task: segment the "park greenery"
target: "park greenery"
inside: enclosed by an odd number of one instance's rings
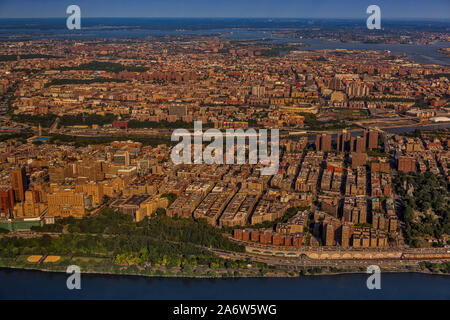
[[[84,84],[103,83],[112,82],[119,83],[124,82],[126,81],[122,79],[118,79],[99,77],[95,77],[97,78],[87,79],[73,79],[69,78],[53,79],[50,82],[46,83],[45,87],[48,87],[58,85],[70,85],[74,84],[77,85]]]
[[[294,47],[287,45],[277,45],[279,46],[274,46],[268,49],[265,49],[260,51],[260,55],[264,57],[279,57],[292,51],[296,49],[296,47]]]
[[[88,63],[84,63],[77,66],[60,68],[61,71],[68,70],[82,70],[99,71],[103,71],[116,73],[124,71],[133,72],[144,72],[148,70],[148,68],[140,66],[126,66],[119,63],[112,62],[106,61],[93,61]]]
[[[396,191],[402,198],[402,205],[403,219],[405,223],[405,234],[407,242],[414,247],[423,246],[423,238],[430,238],[437,239],[441,244],[442,234],[450,234],[450,182],[443,177],[427,172],[423,174],[407,174],[401,173],[394,180],[394,186]],[[411,193],[406,192],[411,186],[415,190]]]
[[[104,115],[81,113],[76,115],[63,115],[60,120],[59,124],[63,126],[84,125],[89,125],[89,126],[94,124],[101,125],[109,124],[116,120],[117,116],[108,112]]]
[[[313,130],[329,130],[338,129],[351,128],[355,126],[353,124],[349,124],[344,121],[336,119],[334,120],[329,120],[325,122],[318,120],[316,115],[311,113],[306,113],[302,112],[298,114],[302,116],[306,119],[304,119],[304,124],[308,129]]]
[[[450,73],[437,73],[435,74],[429,74],[424,76],[424,78],[429,79],[434,79],[445,78],[450,79]]]
[[[65,126],[84,125],[91,125],[95,124],[99,125],[110,124],[117,119],[116,115],[109,113],[102,115],[85,113],[81,113],[76,115],[64,115],[59,117],[59,125]],[[18,114],[12,115],[12,120],[23,123],[27,123],[35,125],[41,124],[42,127],[50,127],[58,117],[56,114],[38,115]]]
[[[51,133],[53,134],[49,134],[50,138],[50,143],[57,144],[57,145],[64,144],[72,144],[76,147],[85,147],[89,145],[98,145],[102,144],[105,145],[115,141],[125,141],[132,140],[130,141],[141,142],[145,146],[157,146],[163,144],[172,146],[177,143],[170,141],[170,137],[167,138],[151,136],[124,135],[119,136],[91,137],[75,136],[69,135],[57,134]]]
[[[28,76],[33,74],[36,73],[41,72],[43,69],[24,68],[15,68],[10,71],[15,72],[23,72],[27,74]]]
[[[381,147],[377,149],[367,150],[366,152],[368,156],[373,157],[389,157],[389,154],[385,153],[383,147]]]
[[[242,252],[245,248],[232,242],[224,236],[223,231],[210,226],[206,221],[178,218],[170,218],[165,215],[165,211],[161,209],[149,219],[136,223],[131,216],[106,208],[94,216],[78,219],[70,217],[57,220],[56,224],[51,226],[33,227],[33,231],[44,232],[56,232],[61,234],[51,236],[45,233],[42,237],[28,238],[6,237],[0,238],[0,257],[11,258],[20,255],[40,254],[65,255],[106,258],[118,265],[143,267],[148,266],[182,267],[191,268],[198,265],[206,265],[213,268],[232,268],[245,267],[248,262],[227,260],[219,257],[207,249],[214,248]]]
[[[170,122],[166,120],[162,120],[157,122],[155,121],[148,121],[130,120],[128,124],[129,129],[130,128],[154,128],[171,129],[184,128],[189,129],[193,129],[194,127],[194,122],[186,122],[181,120],[173,121],[175,122]],[[214,127],[214,124],[208,122],[201,125],[205,128],[209,128]]]
[[[450,262],[438,263],[425,262],[421,262],[419,266],[423,268],[421,269],[425,269],[433,273],[442,273],[446,274],[450,273]]]
[[[50,127],[57,117],[57,116],[53,114],[43,115],[39,115],[17,114],[11,114],[11,119],[16,122],[23,123],[25,123],[33,125],[37,125],[41,124],[42,127]]]
[[[440,138],[438,139],[445,138],[448,134],[450,130],[450,129],[446,128],[445,129],[425,130],[415,129],[414,131],[405,133],[403,135],[408,137],[421,138]]]
[[[64,115],[59,117],[59,125],[63,126],[86,125],[91,126],[95,124],[100,125],[110,124],[117,119],[116,115],[109,113],[102,115],[87,113],[81,113],[76,115]],[[128,128],[132,129],[149,128],[174,129],[179,128],[194,129],[194,122],[187,122],[180,120],[170,122],[166,120],[158,121],[142,121],[131,119],[128,123]],[[50,127],[58,117],[56,114],[39,115],[19,114],[12,115],[12,120],[22,123],[27,123],[35,125],[40,125],[43,127]],[[208,122],[201,125],[205,128],[210,128],[215,127],[213,123]]]
[[[26,143],[26,139],[30,138],[32,135],[32,133],[28,132],[21,132],[23,133],[5,134],[0,135],[0,142],[2,142],[10,140],[14,140],[16,139],[21,141],[24,143]]]
[[[357,101],[376,102],[415,102],[419,100],[417,99],[400,97],[382,97],[378,98],[374,97],[368,97],[364,96],[362,97],[354,97],[349,100],[352,101]]]
[[[166,198],[167,198],[169,202],[168,205],[169,206],[176,200],[177,196],[176,194],[172,193],[165,193],[160,196]]]
[[[8,55],[0,55],[0,62],[7,61],[17,61],[18,59],[19,56],[20,58],[21,59],[28,59],[45,58],[49,59],[50,58],[59,58],[58,56],[41,54],[12,54]]]

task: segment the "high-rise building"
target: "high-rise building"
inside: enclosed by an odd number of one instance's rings
[[[13,209],[14,205],[14,193],[12,188],[8,187],[4,187],[0,186],[0,216],[7,217],[9,212]]]
[[[414,157],[406,156],[400,156],[398,159],[398,171],[403,172],[415,172],[416,170],[416,162]]]
[[[358,137],[357,136],[355,145],[355,149],[354,151],[358,153],[362,153],[366,151],[366,142],[364,138],[365,137]]]
[[[340,152],[350,151],[350,148],[351,134],[345,130],[344,130],[340,133],[338,133],[337,138],[337,150]]]
[[[320,196],[319,199],[321,206],[321,210],[335,217],[337,217],[338,216],[339,202],[338,198],[330,196]]]
[[[179,117],[179,118],[183,117],[187,115],[187,106],[185,105],[171,105],[169,108],[169,115],[172,116],[174,115]]]
[[[398,222],[398,218],[395,216],[390,216],[388,222],[388,230],[389,232],[393,232],[397,231]]]
[[[344,88],[344,86],[341,80],[336,78],[334,78],[327,82],[328,89],[329,88],[335,90],[343,90]]]
[[[73,176],[73,166],[71,165],[60,166],[56,165],[52,165],[49,169],[49,174],[50,182],[52,183],[56,183],[60,184],[63,183],[66,178],[72,178]]]
[[[265,87],[263,86],[253,86],[252,89],[252,95],[258,97],[264,97],[265,95]]]
[[[317,135],[316,138],[316,150],[319,151],[331,151],[332,149],[332,141],[331,136],[326,134],[321,134],[323,135]]]
[[[129,166],[127,165],[130,165],[130,155],[128,151],[119,150],[113,157],[113,163]]]
[[[332,145],[332,139],[330,135],[323,135],[321,141],[321,145],[322,151],[331,151]]]
[[[371,162],[371,172],[379,172],[390,173],[390,165],[388,160],[387,159],[384,159],[380,160]]]
[[[56,217],[67,217],[72,216],[76,218],[82,218],[86,213],[86,209],[85,209],[87,201],[86,197],[84,193],[77,192],[71,188],[67,190],[60,190],[53,193],[48,194],[48,215]]]
[[[46,204],[38,202],[37,201],[36,197],[35,192],[29,190],[25,192],[25,201],[17,204],[16,205],[14,209],[14,216],[17,217],[34,217],[38,216],[44,211],[47,206]]]
[[[92,200],[93,204],[98,205],[102,202],[104,196],[104,192],[103,189],[104,185],[105,184],[92,181],[89,182],[84,184],[79,184],[75,185],[75,191],[77,192],[84,193],[87,195],[92,197]]]
[[[15,168],[11,169],[11,182],[14,193],[14,197],[15,201],[19,201],[21,202],[25,200],[25,191],[27,190],[28,186],[25,168],[23,167],[21,168]]]
[[[346,88],[346,93],[347,93],[349,97],[356,97],[367,96],[370,92],[369,88],[365,85],[364,85],[353,83]]]
[[[320,151],[321,149],[321,135],[316,135],[315,145],[316,147],[316,151]]]
[[[335,243],[334,239],[335,235],[334,226],[332,223],[328,223],[324,226],[323,235],[323,242],[325,246],[333,246]]]
[[[99,181],[104,179],[104,173],[102,170],[103,166],[101,161],[97,161],[92,159],[85,159],[87,160],[77,161],[75,168],[76,176],[79,178],[83,177],[91,181]],[[126,164],[126,157],[124,154],[120,161],[116,159],[116,155],[114,155],[113,162],[119,164]]]
[[[347,248],[350,246],[350,242],[351,232],[350,227],[348,223],[344,223],[343,225],[342,223],[340,235],[341,235],[341,246],[345,248]]]
[[[367,134],[367,147],[370,149],[374,149],[378,148],[378,132],[374,130],[369,130]]]
[[[352,152],[351,155],[352,164],[352,168],[355,169],[360,166],[366,164],[366,163],[368,159],[367,153],[362,153]]]

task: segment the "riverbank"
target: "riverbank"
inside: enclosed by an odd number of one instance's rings
[[[236,269],[237,273],[225,273],[226,270],[221,269],[217,269],[212,273],[212,268],[203,269],[204,273],[186,272],[180,272],[176,273],[175,270],[166,269],[165,272],[161,269],[153,270],[144,269],[140,270],[133,266],[113,271],[101,270],[93,268],[81,268],[82,274],[122,276],[130,276],[170,278],[195,278],[199,279],[240,278],[295,278],[301,276],[333,275],[356,274],[367,274],[366,270],[367,266],[323,267],[304,267],[294,271],[278,266],[263,274],[259,270],[240,269]],[[410,265],[400,266],[392,266],[380,264],[381,273],[415,273],[450,276],[450,262],[439,264],[425,263],[414,266]],[[0,269],[11,270],[20,270],[65,273],[68,265],[53,265],[50,267],[46,267],[9,265],[4,263],[4,259],[0,259]]]
[[[322,272],[308,272],[296,274],[295,276],[284,275],[246,276],[232,277],[228,279],[239,278],[251,278],[255,279],[274,278],[297,278],[303,276],[333,276],[348,275],[367,274],[365,267],[364,271],[359,268],[352,268],[355,270],[351,270],[339,272],[332,272],[328,271]],[[82,271],[82,274],[102,276],[128,276],[150,278],[169,278],[192,279],[223,279],[223,277],[199,276],[184,276],[154,275],[135,273],[114,273],[106,272],[86,271]],[[66,270],[56,270],[35,268],[13,267],[6,267],[0,266],[0,271],[7,271],[11,272],[18,271],[32,271],[48,273],[67,274]],[[423,269],[422,271],[413,271],[410,269],[406,268],[394,271],[380,268],[382,273],[396,274],[401,273],[408,273],[423,274],[445,276],[450,276],[450,273],[435,272],[427,271],[427,269]]]
[[[109,258],[87,257],[63,257],[58,262],[52,263],[37,263],[27,262],[25,256],[19,256],[15,258],[0,258],[0,268],[5,268],[13,270],[30,270],[48,272],[56,272],[65,273],[68,265],[76,265],[80,267],[82,273],[89,274],[118,275],[131,275],[149,277],[210,278],[236,278],[259,277],[292,277],[296,275],[283,268],[278,268],[269,266],[262,268],[256,263],[253,265],[249,264],[244,267],[228,268],[216,268],[205,265],[177,267],[153,266],[122,265],[114,263]]]

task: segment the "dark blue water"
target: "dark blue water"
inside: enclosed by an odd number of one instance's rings
[[[395,134],[399,134],[413,132],[416,130],[435,130],[446,129],[450,128],[450,123],[437,123],[435,124],[426,125],[422,125],[415,127],[414,126],[408,127],[387,128],[386,128],[382,130]]]
[[[443,54],[439,53],[438,50],[442,48],[450,47],[450,43],[440,43],[417,45],[419,44],[377,44],[355,43],[345,43],[338,41],[329,41],[322,39],[304,39],[303,42],[310,46],[302,50],[338,49],[357,50],[368,50],[389,51],[393,54],[399,55],[406,54],[412,61],[425,64],[431,64],[450,65],[450,59]]]
[[[151,278],[132,276],[81,275],[81,290],[67,290],[66,285],[66,273],[49,273],[34,271],[0,270],[0,299],[182,299],[210,299],[214,300],[225,299],[258,299],[279,300],[316,299],[450,299],[450,277],[446,276],[411,273],[393,273],[381,274],[381,290],[368,290],[366,286],[367,274],[354,274],[326,276],[309,276],[297,278],[253,278],[231,279],[192,279],[170,278]]]
[[[309,47],[300,47],[301,50],[335,49],[364,50],[387,50],[394,54],[405,54],[412,60],[419,63],[430,64],[450,65],[450,58],[438,52],[439,48],[448,47],[450,43],[438,43],[422,45],[390,44],[345,43],[338,41],[329,41],[325,39],[315,39],[281,38],[271,34],[271,30],[293,29],[306,30],[311,27],[305,19],[237,19],[176,18],[82,18],[82,30],[67,30],[65,18],[53,18],[51,19],[0,19],[0,40],[65,39],[126,38],[140,38],[152,36],[195,35],[212,35],[224,38],[236,39],[263,40],[278,42],[291,42],[306,43]],[[441,32],[449,29],[450,20],[429,22],[423,21],[408,22],[394,21],[384,22],[384,28],[387,30],[399,28],[403,30],[417,30]],[[353,26],[359,30],[366,25],[364,20],[315,20],[314,26],[326,30],[336,30],[341,27],[346,28]]]

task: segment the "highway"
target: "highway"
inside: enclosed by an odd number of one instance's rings
[[[290,258],[284,257],[266,256],[248,253],[231,252],[217,249],[208,249],[221,257],[229,259],[249,260],[264,263],[271,265],[290,267],[294,268],[299,267],[364,267],[370,265],[376,265],[388,267],[400,267],[413,266],[417,265],[421,262],[426,261],[436,263],[448,262],[450,259],[428,259],[424,260],[410,259],[378,259],[344,260],[318,260],[310,259],[306,256],[302,256],[299,258]]]

